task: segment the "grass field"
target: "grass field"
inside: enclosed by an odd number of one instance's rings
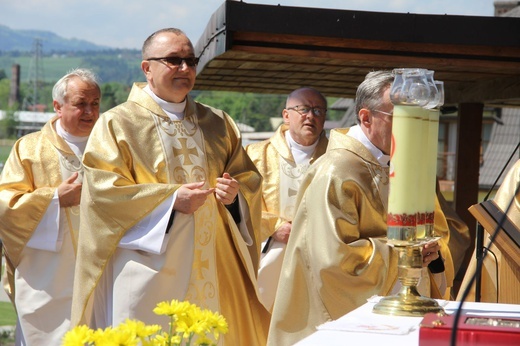
[[[0,145],[0,162],[5,163],[11,150],[11,146],[4,146]]]
[[[0,302],[0,326],[12,326],[16,325],[16,314],[11,302],[7,302],[4,301]],[[3,273],[4,268],[2,264],[0,272]],[[1,290],[4,287],[0,287]]]
[[[53,56],[51,57],[42,57],[40,64],[41,64],[39,73],[43,74],[44,80],[46,82],[54,83],[58,78],[73,68],[80,67],[83,58],[79,57],[65,57]],[[29,80],[29,74],[31,73],[36,74],[36,68],[31,57],[15,57],[17,58],[2,56],[4,57],[0,57],[0,69],[4,69],[9,79],[10,78],[11,72],[11,67],[15,62],[21,66],[20,71],[21,73],[20,80],[25,81]]]
[[[0,326],[12,325],[12,326],[16,325],[16,314],[12,305],[11,302],[0,302]]]

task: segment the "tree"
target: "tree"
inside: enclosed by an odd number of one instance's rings
[[[0,79],[0,109],[3,110],[7,109],[9,100],[10,90],[10,81],[6,78],[2,79]]]
[[[127,85],[116,82],[112,82],[108,83],[101,84],[101,112],[104,112],[126,101],[129,95],[130,89]]]
[[[256,131],[272,131],[270,120],[271,117],[281,117],[281,112],[284,107],[286,96],[282,95],[243,93],[220,91],[201,91],[196,96],[196,100],[200,102],[225,111],[236,121],[254,127]]]
[[[13,110],[17,108],[12,107],[12,108],[7,110],[6,112],[6,116],[5,118],[0,120],[0,138],[3,138],[16,139],[16,127],[18,124],[18,122],[14,114],[15,114],[15,110]],[[18,107],[17,103],[14,107]]]

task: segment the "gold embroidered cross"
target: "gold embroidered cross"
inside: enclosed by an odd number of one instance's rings
[[[209,267],[209,262],[207,259],[203,260],[202,257],[202,251],[200,250],[196,250],[195,253],[193,267],[192,265],[193,270],[196,270],[196,280],[200,280],[204,279],[204,276],[202,272],[204,268],[206,271]]]
[[[188,148],[187,145],[187,138],[179,138],[179,142],[181,143],[181,147],[180,149],[173,147],[173,152],[175,156],[183,155],[184,157],[184,165],[192,165],[193,163],[191,160],[189,155],[199,156],[196,148]]]

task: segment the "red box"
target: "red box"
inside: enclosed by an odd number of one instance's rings
[[[461,314],[458,323],[456,346],[505,346],[520,345],[520,318],[501,317],[489,316],[480,316]],[[419,346],[437,346],[450,345],[454,315],[441,315],[434,313],[428,313],[424,317],[420,325],[419,336]]]

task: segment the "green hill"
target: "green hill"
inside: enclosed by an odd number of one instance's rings
[[[38,80],[53,84],[60,78],[69,71],[74,68],[81,67],[90,68],[98,74],[103,83],[116,82],[128,85],[135,81],[144,81],[144,77],[140,68],[141,56],[140,51],[136,50],[108,50],[100,52],[73,52],[61,54],[54,54],[44,55],[40,57],[37,64],[35,57],[29,52],[22,53],[16,52],[0,52],[0,70],[4,71],[7,78],[11,79],[11,73],[13,64],[20,64],[20,81],[28,83],[35,78],[38,65]]]
[[[3,52],[15,51],[24,52],[29,52],[33,50],[35,41],[36,38],[42,43],[42,52],[47,53],[73,51],[100,51],[110,49],[110,47],[102,46],[83,40],[75,39],[69,39],[63,38],[49,31],[35,30],[15,30],[3,25],[0,25],[0,51]]]
[[[2,69],[7,77],[11,79],[11,71],[13,64],[20,64],[21,82],[28,82],[37,78],[40,81],[53,84],[62,76],[72,69],[79,67],[91,68],[98,74],[103,83],[116,82],[128,85],[135,81],[145,81],[140,68],[141,55],[139,50],[115,49],[94,44],[85,40],[71,39],[65,39],[49,31],[33,30],[14,30],[0,24],[0,73]],[[34,57],[38,56],[38,60]]]

